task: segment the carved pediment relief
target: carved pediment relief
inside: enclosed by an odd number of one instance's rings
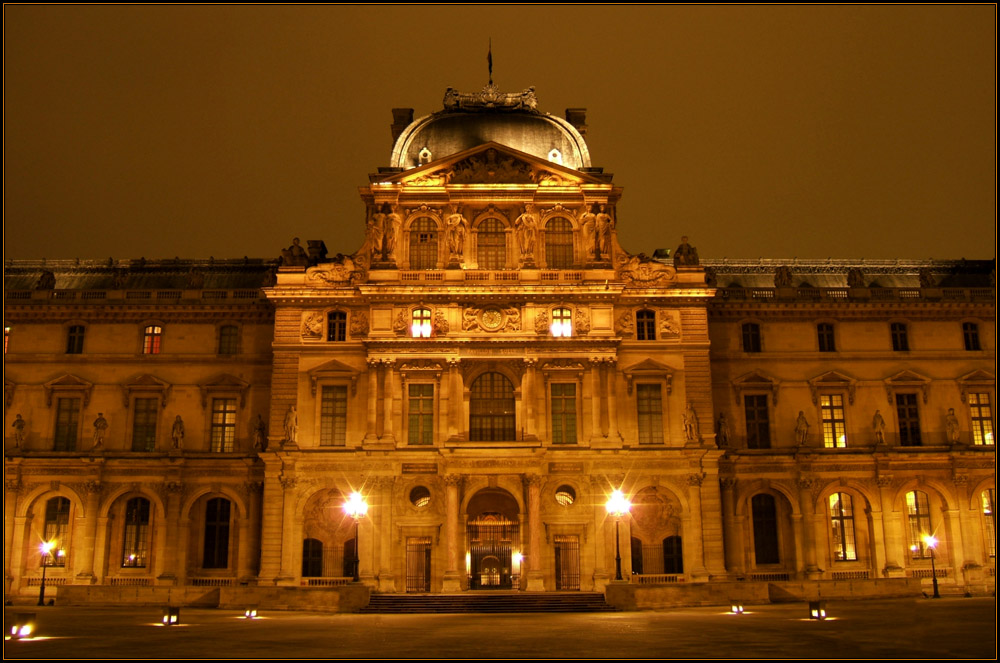
[[[738,378],[733,381],[733,387],[738,396],[745,391],[763,391],[771,394],[773,403],[777,405],[778,399],[778,392],[780,384],[778,380],[768,376],[760,371],[754,371]]]
[[[306,270],[306,282],[312,286],[333,285],[339,285],[364,279],[366,271],[365,261],[360,259],[359,256],[338,254],[331,262],[322,263]]]
[[[319,381],[348,381],[351,386],[351,394],[356,395],[357,380],[360,374],[360,372],[345,364],[337,360],[331,360],[308,371],[310,382],[311,393],[315,397]]]
[[[237,377],[229,374],[223,374],[209,381],[199,384],[199,388],[201,393],[201,402],[203,408],[207,407],[210,398],[218,396],[230,396],[235,394],[239,395],[240,401],[240,407],[244,407],[246,403],[246,396],[250,386],[249,382],[244,381]]]
[[[967,402],[967,396],[969,392],[984,391],[988,391],[995,388],[995,375],[983,370],[976,370],[957,379],[960,389],[961,400],[963,403]]]
[[[442,373],[444,369],[444,365],[441,361],[423,358],[419,359],[412,359],[404,361],[399,367],[400,378],[403,383],[411,379],[424,379],[431,378],[439,382]]]
[[[642,253],[633,256],[622,255],[618,262],[619,277],[625,282],[627,286],[642,287],[660,286],[677,281],[676,268],[655,260]]]
[[[634,384],[636,379],[647,379],[652,378],[665,380],[668,396],[672,391],[672,387],[673,369],[667,365],[649,358],[625,368],[622,371],[626,378],[627,390],[630,396],[633,392]]]
[[[835,371],[830,371],[807,381],[809,382],[812,402],[816,405],[818,402],[819,392],[824,389],[838,389],[847,391],[849,404],[853,404],[856,391],[856,384],[857,380],[845,374]]]
[[[924,403],[927,404],[929,391],[930,379],[926,377],[911,371],[904,370],[884,380],[888,399],[891,405],[894,403],[894,394],[899,391],[920,391]]]
[[[129,408],[133,396],[144,397],[159,397],[161,408],[165,408],[167,399],[169,395],[172,385],[165,381],[150,374],[142,374],[122,384],[123,406]]]
[[[94,384],[71,374],[65,374],[47,382],[42,385],[45,393],[46,405],[51,407],[54,394],[58,395],[61,394],[78,396],[82,397],[84,406],[88,405]]]
[[[584,364],[581,361],[565,358],[549,360],[543,363],[540,368],[546,380],[565,378],[572,378],[577,379],[582,378],[585,368]]]

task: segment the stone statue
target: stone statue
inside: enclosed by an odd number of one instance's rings
[[[21,414],[17,414],[15,420],[12,424],[14,431],[14,444],[15,448],[19,448],[24,444],[26,421],[23,419]]]
[[[448,244],[450,256],[454,258],[461,258],[463,255],[468,223],[464,216],[459,212],[457,206],[453,206],[451,214],[446,217]]]
[[[863,271],[860,268],[854,267],[848,270],[847,277],[847,286],[853,288],[865,288],[865,276]]]
[[[383,220],[382,235],[383,239],[382,256],[383,260],[394,260],[396,244],[399,236],[402,222],[400,217],[389,203],[383,204]]]
[[[378,259],[381,255],[384,220],[385,216],[380,209],[373,212],[366,225],[366,241],[370,249],[373,259]]]
[[[299,237],[295,237],[292,244],[289,248],[282,251],[282,264],[286,266],[308,266],[309,260],[307,252],[301,245]]]
[[[697,249],[689,244],[687,236],[682,236],[680,244],[674,254],[674,266],[696,266],[700,264]]]
[[[796,421],[794,432],[797,445],[801,446],[805,444],[810,426],[805,416],[803,411],[799,411]]]
[[[687,407],[682,416],[686,441],[696,441],[700,440],[699,423],[696,411],[695,411],[691,402],[687,402]]]
[[[533,257],[537,238],[538,228],[538,216],[535,214],[533,205],[529,203],[525,205],[524,211],[515,221],[515,230],[522,258],[529,259]]]
[[[298,422],[298,417],[295,405],[290,405],[284,417],[284,423],[285,443],[295,444],[297,440]]]
[[[583,238],[583,246],[587,254],[592,254],[599,258],[599,239],[597,231],[597,214],[600,210],[599,204],[595,203],[590,208],[584,207],[579,219],[580,226],[582,230]]]
[[[718,447],[727,447],[729,443],[730,435],[729,423],[724,413],[720,412],[718,419],[716,442]]]
[[[660,326],[659,333],[663,336],[676,336],[680,335],[680,330],[668,312],[661,311],[660,316]]]
[[[885,444],[885,439],[884,435],[885,433],[886,423],[879,410],[877,409],[873,417],[872,423],[872,427],[876,444]]]
[[[182,447],[185,434],[185,430],[183,421],[180,415],[176,415],[171,432],[171,436],[173,443],[173,449],[181,449]]]
[[[51,290],[55,288],[56,280],[54,273],[48,270],[42,272],[36,285],[36,290]]]
[[[106,432],[109,426],[108,421],[104,418],[103,413],[99,412],[97,417],[93,423],[94,432],[93,433],[93,448],[99,448],[103,446],[105,438]]]
[[[776,268],[774,276],[774,287],[781,288],[791,287],[793,282],[793,275],[790,267],[786,265],[781,265]]]
[[[598,209],[596,217],[596,224],[597,244],[600,254],[609,256],[611,252],[611,238],[615,223],[613,218],[608,212],[605,205],[601,204]]]
[[[253,444],[254,450],[266,451],[267,445],[267,430],[266,425],[261,415],[259,413],[256,420],[252,425]]]
[[[957,444],[960,439],[960,425],[955,413],[954,408],[949,408],[946,418],[946,424],[947,438],[950,444]]]

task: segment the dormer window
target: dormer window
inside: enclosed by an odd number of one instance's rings
[[[429,338],[431,335],[431,310],[423,308],[419,308],[412,311],[411,334],[413,338]]]
[[[566,308],[558,308],[553,310],[552,315],[552,322],[550,328],[552,336],[557,337],[572,337],[572,314],[570,309]]]

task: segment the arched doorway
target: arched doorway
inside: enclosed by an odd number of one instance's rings
[[[519,587],[520,577],[520,552],[521,548],[520,529],[518,517],[519,507],[513,496],[506,491],[498,488],[488,488],[480,491],[472,497],[467,508],[468,522],[467,526],[469,589],[510,589]]]

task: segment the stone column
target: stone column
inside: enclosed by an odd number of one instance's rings
[[[260,562],[262,515],[262,502],[263,481],[249,481],[245,484],[248,497],[248,515],[250,523],[248,546],[250,554],[248,560],[248,577],[254,577],[260,573]]]
[[[607,570],[614,568],[613,552],[609,563],[609,559],[607,555],[606,524],[608,518],[604,504],[606,497],[604,493],[607,484],[600,479],[591,476],[590,487],[590,494],[593,502],[594,532],[594,542],[593,546],[594,554],[594,591],[603,592],[608,582],[613,576],[613,571]]]
[[[191,517],[182,515],[178,522],[178,526],[179,536],[177,546],[177,576],[176,585],[183,586],[187,583],[191,522]]]
[[[282,528],[284,491],[280,479],[280,460],[270,454],[265,454],[274,458],[276,463],[265,468],[265,479],[263,489],[259,583],[264,584],[275,584],[281,572]]]
[[[366,431],[365,440],[374,440],[377,436],[376,428],[378,401],[378,378],[379,364],[378,360],[369,358],[367,362],[368,381],[367,396],[367,410]]]
[[[16,508],[19,496],[22,491],[23,486],[19,478],[5,479],[4,508],[4,552],[5,596],[11,596],[11,583],[14,576],[13,570],[17,567],[13,567],[15,533],[18,521],[24,520],[16,517]]]
[[[107,516],[99,516],[97,522],[94,551],[95,582],[99,584],[103,583],[108,573],[108,538],[114,518],[112,514]]]
[[[694,531],[687,529],[683,532],[683,546],[685,550],[685,558],[689,560],[685,566],[687,573],[696,581],[707,581],[709,575],[705,564],[702,519],[701,495],[702,485],[706,476],[702,473],[694,473],[687,476],[688,489],[687,494],[689,506],[688,522]]]
[[[295,578],[299,576],[301,569],[296,570],[294,557],[296,545],[293,539],[296,529],[294,525],[296,518],[295,508],[296,504],[296,490],[297,478],[288,476],[283,476],[279,479],[282,490],[282,519],[283,527],[279,535],[281,539],[280,562],[280,570],[277,580],[277,584],[292,584]]]
[[[815,482],[813,478],[798,478],[797,483],[800,510],[802,515],[801,539],[805,574],[808,579],[815,580],[819,579],[821,575],[817,562],[817,556],[815,534],[816,527],[815,520],[815,512],[811,490]]]
[[[99,481],[86,481],[81,488],[84,493],[84,517],[82,525],[74,537],[74,545],[78,548],[76,558],[76,569],[77,573],[75,583],[80,584],[92,584],[95,578],[94,569],[94,557],[96,546],[98,515],[102,486]]]
[[[529,440],[537,439],[537,432],[538,428],[536,419],[537,381],[537,375],[536,368],[537,360],[534,358],[528,358],[524,360],[526,368],[525,375],[522,382],[522,401],[524,404],[524,439]]]
[[[884,576],[889,577],[905,577],[905,569],[901,563],[900,555],[903,550],[899,520],[893,506],[892,495],[893,476],[889,475],[881,475],[876,479],[879,490],[884,539],[882,548],[885,552]]]
[[[619,431],[619,426],[617,410],[617,397],[618,375],[616,361],[613,357],[606,360],[607,372],[607,397],[609,428],[609,436],[615,441],[620,441],[622,437]],[[665,403],[670,399],[665,399]]]
[[[460,359],[451,359],[449,363],[449,407],[450,433],[447,439],[455,440],[463,438],[463,433],[467,430],[467,423],[464,417],[464,387],[462,377],[459,371]]]
[[[377,545],[377,582],[379,591],[385,593],[392,593],[396,591],[395,576],[393,572],[391,559],[393,524],[392,518],[394,477],[377,477],[375,481],[377,499],[375,509],[371,510],[373,525],[373,540]]]
[[[462,575],[459,565],[459,545],[458,541],[460,490],[463,480],[462,475],[447,475],[445,479],[446,487],[446,521],[445,525],[447,548],[447,567],[443,579],[442,592],[461,592],[461,579]]]
[[[160,548],[158,572],[156,579],[157,584],[168,585],[176,584],[178,575],[179,535],[179,524],[183,484],[175,481],[168,481],[163,483],[161,492],[165,497],[165,527],[163,528],[165,540]]]
[[[602,384],[601,377],[599,360],[595,358],[591,358],[589,362],[589,369],[588,373],[590,390],[588,397],[584,399],[589,405],[591,412],[591,437],[592,441],[598,441],[602,440],[601,429],[601,419],[602,407],[601,388]]]
[[[737,518],[735,491],[737,479],[728,477],[720,479],[721,487],[724,545],[724,556],[726,569],[729,574],[744,574],[744,562],[746,558],[741,524]]]
[[[527,496],[529,538],[529,549],[527,557],[528,565],[526,591],[545,591],[543,575],[541,568],[541,539],[542,525],[540,515],[540,493],[542,478],[537,475],[525,475],[521,478],[526,488]]]
[[[609,436],[609,416],[608,393],[608,364],[606,360],[602,359],[598,362],[599,378],[599,429],[601,437],[606,438]]]
[[[382,395],[384,411],[383,417],[384,423],[382,437],[386,440],[391,441],[395,439],[396,426],[395,426],[397,410],[396,406],[400,399],[401,389],[397,389],[395,384],[396,378],[395,362],[388,359],[384,361],[383,372]]]

